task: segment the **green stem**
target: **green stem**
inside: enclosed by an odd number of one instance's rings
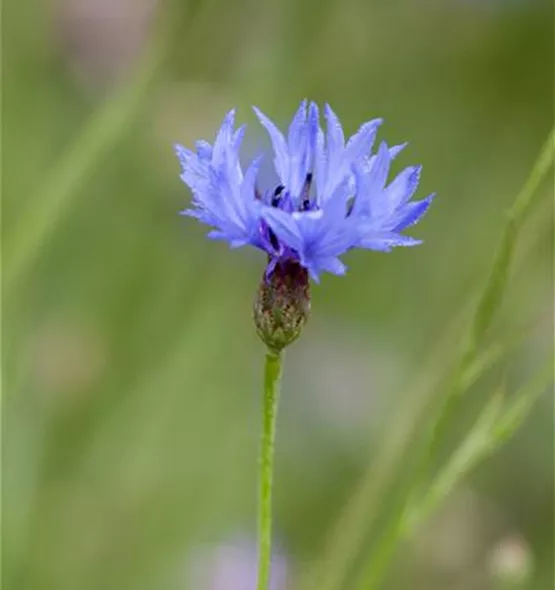
[[[272,531],[272,486],[274,449],[279,392],[282,370],[282,355],[269,350],[266,355],[264,382],[263,413],[263,427],[261,441],[259,471],[258,539],[258,579],[257,590],[267,590],[270,577]]]

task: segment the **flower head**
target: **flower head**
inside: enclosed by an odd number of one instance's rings
[[[326,133],[321,129],[318,107],[314,102],[303,101],[294,117],[285,136],[267,116],[255,108],[256,115],[269,134],[274,152],[274,165],[279,181],[277,186],[259,190],[256,183],[261,157],[255,158],[245,171],[240,165],[239,153],[246,127],[242,126],[235,130],[235,110],[226,115],[213,145],[205,141],[198,141],[194,152],[177,144],[176,151],[183,170],[181,178],[191,188],[193,195],[192,207],[181,212],[212,227],[209,238],[227,240],[232,247],[250,245],[267,252],[269,261],[266,276],[271,275],[277,265],[293,262],[306,269],[311,277],[318,282],[321,272],[343,275],[347,269],[339,257],[353,248],[363,248],[388,252],[395,246],[414,246],[421,242],[400,233],[420,219],[429,207],[433,194],[420,201],[411,201],[419,181],[420,167],[408,167],[387,185],[390,163],[405,145],[390,147],[382,142],[374,156],[371,152],[381,120],[377,119],[367,122],[346,142],[340,120],[329,105],[325,106]]]

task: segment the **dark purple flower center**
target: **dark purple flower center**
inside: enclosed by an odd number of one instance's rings
[[[270,202],[271,206],[277,208],[284,210],[293,209],[292,204],[292,200],[284,185],[279,184],[275,189]],[[313,177],[312,172],[308,172],[306,176],[302,191],[300,195],[298,209],[300,211],[309,211],[314,208],[310,198],[310,193]],[[267,228],[268,234],[268,240],[275,251],[279,251],[280,247],[279,240],[271,228]]]
[[[279,184],[275,189],[270,203],[272,207],[279,208],[283,210],[293,210],[291,197],[283,184]],[[312,172],[308,172],[306,176],[305,180],[299,199],[298,211],[308,211],[314,209],[310,196],[310,192],[312,184],[313,176]]]

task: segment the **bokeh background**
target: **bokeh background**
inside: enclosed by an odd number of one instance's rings
[[[326,277],[313,291],[313,315],[301,340],[288,351],[278,431],[275,503],[276,549],[275,590],[305,589],[323,561],[336,522],[368,471],[379,460],[383,477],[397,456],[394,479],[403,476],[403,450],[393,451],[434,401],[433,390],[454,359],[476,292],[487,276],[509,205],[524,182],[553,123],[553,5],[539,0],[434,0],[381,2],[356,0],[221,1],[217,0],[6,0],[3,7],[3,103],[2,107],[3,255],[3,587],[7,590],[251,590],[254,586],[256,472],[263,349],[251,324],[251,303],[265,264],[262,254],[206,241],[203,227],[176,215],[190,200],[171,147],[177,141],[190,147],[198,137],[211,140],[226,110],[236,105],[240,122],[249,122],[250,154],[268,144],[249,109],[253,103],[285,126],[302,97],[331,102],[349,134],[363,121],[379,116],[386,119],[379,136],[390,144],[411,141],[395,165],[424,164],[420,195],[438,194],[428,216],[411,233],[426,240],[422,247],[386,253],[359,252],[347,255],[347,277]],[[553,397],[546,392],[519,433],[495,456],[474,472],[395,556],[383,588],[496,590],[501,569],[531,572],[520,587],[549,590],[553,582]],[[545,183],[521,238],[511,282],[493,334],[501,343],[526,326],[526,339],[469,392],[449,435],[454,444],[501,379],[512,392],[552,353],[552,183]],[[379,532],[367,531],[361,540],[354,568],[366,561]],[[369,510],[386,510],[369,495]]]

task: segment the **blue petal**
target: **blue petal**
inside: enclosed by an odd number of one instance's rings
[[[361,237],[357,245],[363,248],[389,252],[393,247],[402,246],[415,246],[421,244],[421,241],[413,238],[392,232],[378,232],[372,231]]]
[[[341,123],[329,104],[326,104],[324,108],[324,112],[327,124],[327,147],[329,160],[332,162],[343,152],[345,142],[343,130]]]
[[[310,247],[317,242],[328,229],[328,226],[323,218],[325,213],[321,210],[312,210],[314,211],[298,212],[293,212],[292,217],[296,223],[299,232],[302,237],[302,249],[296,249],[300,256],[304,256],[306,247]]]
[[[307,101],[305,98],[301,103],[297,112],[293,118],[289,128],[288,137],[288,144],[290,153],[301,141],[302,136],[305,132],[305,125],[307,114],[306,115]]]
[[[335,275],[345,275],[347,268],[337,257],[321,257],[319,258],[311,258],[306,261],[306,267],[311,277],[316,283],[320,282],[319,276],[321,272],[328,272]]]
[[[313,102],[311,102],[309,107],[307,123],[307,143],[305,156],[305,160],[303,163],[303,170],[307,173],[315,168],[315,160],[317,156],[317,147],[318,137],[321,132],[319,125],[319,113],[318,106]]]
[[[187,168],[192,158],[193,159],[198,159],[197,155],[190,150],[179,144],[174,144],[174,150],[182,167],[183,171]]]
[[[284,242],[286,245],[300,253],[304,250],[304,242],[303,237],[295,220],[292,215],[275,208],[269,207],[263,207],[261,211],[262,217],[274,232],[280,241]]]
[[[335,231],[330,231],[324,234],[316,245],[308,249],[308,253],[321,257],[333,257],[342,255],[356,245],[358,241],[358,234],[354,226],[351,228],[335,229]]]
[[[310,166],[309,139],[309,129],[306,110],[307,104],[307,100],[303,101],[292,122],[289,129],[289,143],[288,147],[289,153],[289,177],[284,183],[293,199],[297,201],[301,193]]]
[[[238,154],[241,145],[244,138],[245,133],[247,125],[243,125],[237,129],[234,134],[232,139],[231,146],[233,151]]]
[[[303,266],[307,269],[311,279],[317,284],[319,284],[320,283],[319,270],[317,267],[309,263]]]
[[[370,152],[376,136],[378,127],[382,124],[383,120],[381,119],[375,119],[362,125],[356,134],[351,137],[347,144],[345,152],[345,156],[348,161],[352,162],[366,155]]]
[[[206,141],[202,140],[198,140],[195,144],[196,145],[197,153],[198,157],[203,160],[211,160],[212,156],[213,149],[211,144]]]
[[[335,159],[328,162],[327,182],[325,188],[326,196],[330,195],[338,184],[342,182],[345,176],[351,176],[353,166],[365,159],[371,148],[375,138],[378,126],[382,123],[382,119],[376,119],[362,125],[357,133],[351,137],[342,153]]]
[[[345,143],[343,130],[339,119],[331,108],[327,103],[324,110],[327,126],[327,156],[324,167],[318,172],[317,183],[317,187],[319,195],[319,202],[322,203],[332,194],[336,186],[341,182],[348,171],[349,163],[346,158],[344,145]],[[320,163],[323,163],[321,156]]]
[[[215,141],[213,149],[212,164],[216,167],[218,167],[225,163],[226,153],[232,140],[235,115],[235,109],[231,109],[227,114],[224,119]]]
[[[196,218],[201,218],[204,214],[205,213],[201,210],[197,209],[186,209],[179,211],[179,215],[191,217]]]
[[[255,199],[255,190],[256,180],[260,165],[263,159],[263,154],[255,158],[251,163],[244,176],[241,188],[241,196],[244,201],[247,202]]]
[[[390,151],[390,156],[392,160],[396,158],[398,154],[408,146],[408,142],[403,143],[396,146],[392,146],[389,151]]]
[[[405,143],[395,146],[389,148],[389,152],[390,160],[393,161],[397,156],[408,144],[406,141]],[[367,171],[371,170],[375,162],[377,155],[373,155],[370,157],[362,160],[363,164],[363,169]]]
[[[344,275],[347,269],[346,265],[337,257],[328,257],[326,258],[321,258],[317,259],[316,263],[319,269],[329,272],[336,275]]]
[[[387,204],[380,199],[390,166],[390,154],[386,144],[382,142],[374,161],[370,169],[363,170],[361,165],[355,165],[354,169],[356,181],[356,194],[352,214],[354,216],[375,216],[382,213]]]
[[[316,204],[321,205],[324,200],[324,193],[327,180],[328,157],[325,148],[325,143],[324,134],[321,128],[318,128],[316,136],[316,141],[314,159],[315,185],[316,185]]]
[[[229,240],[230,247],[234,249],[248,245],[252,243],[251,239],[245,238],[235,238]]]
[[[347,211],[347,203],[351,196],[349,189],[349,178],[345,177],[340,185],[336,187],[333,194],[322,204],[322,209],[328,217],[336,219],[338,221],[346,217]]]
[[[392,221],[396,224],[392,228],[393,231],[401,231],[418,222],[424,215],[427,211],[433,199],[434,195],[433,194],[422,200],[410,203],[401,208]]]
[[[409,201],[417,189],[421,172],[421,166],[416,166],[407,168],[400,173],[390,184],[386,190],[386,196],[392,211]]]
[[[276,172],[282,183],[286,183],[288,181],[289,171],[289,157],[288,148],[283,135],[271,120],[262,113],[257,107],[252,107],[260,122],[266,129],[270,137],[273,147],[275,155],[274,163]]]
[[[183,171],[180,177],[190,187],[194,194],[199,194],[205,190],[209,181],[209,165],[207,161],[201,159],[193,152],[179,145],[175,145],[175,150]]]
[[[382,142],[379,148],[376,159],[371,169],[369,176],[369,180],[367,187],[371,195],[382,190],[385,185],[389,171],[391,160],[389,149],[386,143]]]
[[[229,236],[225,233],[219,230],[212,230],[206,234],[209,239],[216,240],[227,240]]]
[[[314,155],[316,148],[318,133],[320,131],[319,122],[319,110],[317,105],[315,102],[311,102],[309,107],[308,120],[308,125],[309,145],[311,154]]]

